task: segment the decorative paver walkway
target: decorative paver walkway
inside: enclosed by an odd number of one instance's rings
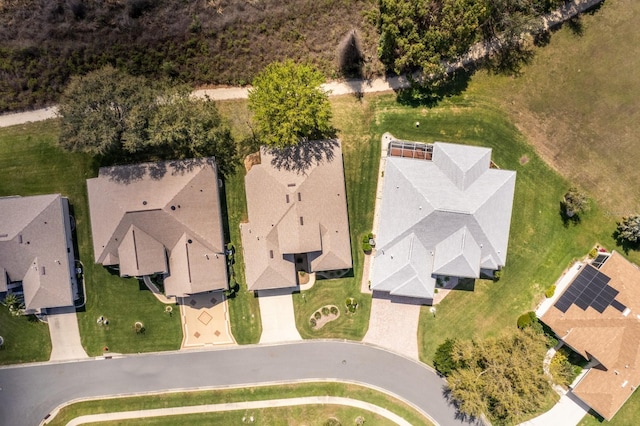
[[[369,328],[362,341],[373,344],[403,355],[415,360],[419,360],[417,338],[418,324],[421,306],[418,300],[406,298],[396,298],[374,292],[372,300]]]
[[[228,311],[228,303],[222,291],[218,292],[201,293],[180,299],[180,313],[183,329],[183,336],[182,349],[198,348],[215,345],[225,345],[236,344],[231,332]]]
[[[411,426],[411,424],[396,414],[388,410],[370,403],[349,398],[325,396],[315,396],[272,400],[252,401],[179,407],[108,413],[81,416],[70,421],[66,426],[77,426],[89,423],[167,416],[181,415],[199,413],[208,413],[228,411],[249,410],[305,405],[320,405],[325,404],[347,406],[370,411],[388,419],[401,426]],[[254,423],[249,414],[237,420],[243,423]]]

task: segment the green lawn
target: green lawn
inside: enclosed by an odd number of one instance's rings
[[[170,317],[164,313],[164,307],[145,289],[141,290],[137,281],[132,279],[126,280],[111,274],[103,267],[94,265],[92,251],[85,179],[97,176],[97,166],[88,155],[65,153],[56,147],[57,128],[55,119],[43,122],[0,129],[0,195],[30,195],[52,193],[61,193],[69,198],[76,220],[79,255],[84,265],[87,294],[87,306],[78,313],[82,342],[89,355],[101,354],[104,347],[109,347],[110,351],[126,353],[178,349],[182,338],[179,316]],[[48,331],[38,330],[36,335],[25,335],[24,340],[38,339],[42,346],[38,351],[47,351],[46,356],[40,355],[38,359],[49,359],[50,342],[43,343],[43,336],[48,336]],[[0,358],[11,358],[12,362],[33,360],[34,356],[27,353],[10,355],[8,346]],[[134,321],[142,321],[147,331],[144,335],[137,335],[133,330]],[[98,326],[96,321],[99,316],[109,318],[109,327]],[[1,327],[9,327],[10,319],[3,316],[0,320]]]
[[[231,411],[216,413],[206,413],[130,420],[126,421],[126,425],[169,426],[180,424],[199,425],[206,426],[214,424],[221,425],[234,425],[246,423],[252,423],[260,425],[282,426],[302,424],[310,426],[324,426],[332,423],[326,423],[332,420],[340,422],[332,424],[355,424],[356,418],[361,417],[369,424],[385,426],[391,426],[397,424],[387,419],[368,411],[350,407],[331,405],[305,405],[299,406]],[[112,422],[89,423],[89,425],[123,425],[122,420]],[[253,422],[249,421],[252,416]]]
[[[48,361],[51,351],[51,344],[48,326],[38,320],[33,316],[22,316],[16,317],[11,315],[7,307],[0,305],[0,334],[4,339],[4,344],[0,351],[0,365],[42,361]]]
[[[239,284],[240,288],[233,298],[229,299],[229,308],[231,327],[234,338],[238,344],[250,344],[259,342],[262,330],[259,303],[253,292],[247,291],[244,268],[245,269],[239,224],[248,220],[244,181],[245,169],[241,158],[234,174],[225,179],[226,211],[222,212],[227,218],[229,239],[236,249],[233,281]],[[246,99],[218,102],[220,114],[227,119],[230,124],[233,136],[236,140],[241,145],[241,140],[249,136],[251,131],[248,125],[250,116],[247,107]],[[242,146],[238,147],[242,157],[250,151]]]
[[[395,413],[414,425],[426,425],[431,424],[419,412],[402,402],[386,394],[358,385],[339,383],[321,382],[290,385],[213,390],[207,391],[166,393],[158,395],[96,400],[76,403],[63,408],[50,422],[50,426],[64,425],[74,418],[84,415],[135,410],[233,402],[290,398],[306,396],[326,396],[346,397],[371,403]],[[294,417],[282,414],[281,419],[297,419],[299,424],[315,421],[336,408],[335,406],[327,406],[331,411],[322,411],[320,417],[304,409],[292,408],[290,412]],[[264,421],[256,424],[275,424],[270,420],[279,419],[267,410],[251,410],[251,415]],[[180,416],[180,423],[188,423],[187,419],[195,418],[199,421],[211,420],[210,424],[217,424],[217,417],[199,416]],[[230,412],[221,419],[230,420],[219,424],[239,424],[237,416],[245,411]],[[367,424],[380,424],[370,413],[364,413]],[[339,418],[346,420],[353,414],[341,414]],[[343,420],[342,424],[354,424],[350,417],[348,422]],[[172,424],[168,423],[141,423],[144,424]],[[318,406],[311,406],[314,411]]]
[[[380,137],[370,134],[371,121],[374,115],[375,97],[366,96],[359,101],[352,95],[331,98],[334,116],[333,123],[338,130],[342,143],[353,261],[353,276],[329,280],[318,280],[312,288],[293,296],[297,329],[303,338],[341,338],[361,341],[367,331],[371,304],[371,295],[360,293],[364,255],[360,243],[363,235],[371,231],[380,154]],[[327,324],[319,330],[312,330],[308,320],[316,310],[328,304],[333,304],[340,308],[341,314],[338,319]],[[349,297],[354,297],[359,303],[355,314],[346,313],[345,301]]]

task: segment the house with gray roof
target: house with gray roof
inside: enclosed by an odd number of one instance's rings
[[[305,142],[294,149],[304,152],[298,152],[288,161],[283,161],[281,156],[263,146],[260,151],[260,163],[252,165],[245,178],[248,213],[248,222],[241,227],[248,290],[263,290],[298,286],[297,271],[302,270],[309,272],[343,270],[352,268],[352,261],[341,145],[338,140]],[[312,157],[303,158],[313,152]]]
[[[107,266],[117,266],[122,277],[138,277],[155,274],[163,274],[165,292],[167,296],[183,297],[190,294],[227,289],[228,283],[217,168],[214,158],[162,162],[100,168],[99,177],[87,180],[95,262]]]
[[[433,300],[437,276],[479,278],[482,270],[493,271],[505,266],[516,176],[516,172],[491,168],[491,149],[438,142],[431,145],[393,140],[389,144],[384,171],[382,197],[371,277],[371,289],[393,295]]]
[[[0,293],[23,291],[25,313],[42,313],[48,308],[73,306],[78,291],[75,270],[75,261],[68,199],[57,194],[23,197],[0,197]]]

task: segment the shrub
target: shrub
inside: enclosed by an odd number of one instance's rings
[[[330,309],[331,314],[336,315],[338,315],[339,312],[337,307],[336,306],[332,306]]]
[[[329,307],[326,306],[322,308],[322,315],[327,316],[329,315],[330,311]]]
[[[350,297],[346,299],[346,305],[348,312],[352,313],[356,313],[355,312],[357,308],[357,301],[352,297]]]
[[[452,358],[452,352],[456,339],[447,338],[436,350],[433,362],[435,369],[445,376],[447,376],[454,370],[459,366]]]
[[[520,316],[517,321],[517,326],[519,329],[523,329],[532,326],[533,324],[538,322],[535,312],[531,311]]]
[[[316,318],[310,318],[309,322],[311,326],[312,327],[316,327],[317,323],[315,319]]]
[[[588,254],[588,257],[592,259],[596,257],[598,252],[598,248],[596,247],[595,247],[591,249]]]
[[[370,242],[366,242],[362,244],[363,251],[366,253],[367,253],[371,252],[372,248],[372,246],[368,243]]]
[[[545,296],[548,298],[554,297],[553,296],[555,292],[556,288],[555,284],[547,288],[546,292],[545,290]]]
[[[368,243],[369,241],[369,237],[368,235],[364,235],[362,239],[362,243],[365,244],[363,243]]]
[[[373,233],[371,232],[370,232],[367,237],[369,238],[367,239],[373,239],[374,237]]]
[[[499,281],[502,275],[502,270],[496,270],[495,272],[494,270],[493,281],[495,282]]]
[[[321,319],[322,315],[321,312],[317,311],[314,314],[315,319],[317,320]]]

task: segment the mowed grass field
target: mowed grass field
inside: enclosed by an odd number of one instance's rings
[[[498,101],[510,114],[512,120],[539,154],[560,174],[586,190],[597,200],[606,214],[618,221],[622,215],[640,212],[640,155],[638,140],[640,117],[640,103],[637,98],[640,91],[640,56],[638,52],[640,33],[637,28],[640,11],[640,3],[632,0],[605,1],[596,13],[583,15],[576,25],[567,25],[553,34],[548,45],[537,49],[532,63],[524,68],[520,76],[489,76],[480,73],[476,79],[480,90]]]

